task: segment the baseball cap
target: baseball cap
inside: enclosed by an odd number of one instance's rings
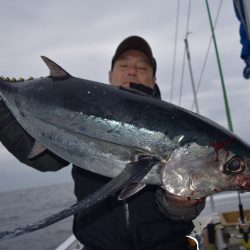
[[[129,50],[138,50],[142,52],[148,57],[150,62],[153,69],[153,75],[155,75],[157,66],[155,58],[153,56],[152,50],[150,46],[146,40],[141,37],[137,36],[129,36],[121,42],[118,46],[112,59],[111,69],[113,69],[114,64],[116,60],[120,57],[120,55]]]

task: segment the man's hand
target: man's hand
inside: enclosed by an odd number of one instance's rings
[[[187,208],[192,207],[204,201],[204,199],[203,198],[198,200],[190,199],[174,195],[170,194],[171,193],[166,193],[166,199],[169,200],[172,205],[176,207],[183,208]]]
[[[166,217],[174,221],[181,222],[186,221],[190,221],[196,218],[201,212],[204,209],[205,205],[205,198],[204,198],[197,200],[193,199],[189,199],[181,197],[168,193],[164,190],[160,188],[156,192],[156,202],[159,209]]]

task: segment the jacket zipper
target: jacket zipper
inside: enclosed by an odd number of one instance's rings
[[[125,200],[127,199],[123,200],[123,208],[124,212],[125,224],[127,231],[127,236],[129,245],[131,250],[136,248],[134,246],[133,239],[131,229],[130,216],[129,205],[127,200]]]
[[[130,218],[129,212],[129,208],[127,200],[125,200],[127,199],[123,200],[123,207],[125,220],[125,224],[128,231],[129,233],[130,229],[129,231],[130,227],[130,220],[129,216]]]

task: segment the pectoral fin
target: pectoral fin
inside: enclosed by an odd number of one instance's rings
[[[28,159],[32,159],[33,158],[44,152],[46,149],[43,145],[36,141],[35,142],[28,156]]]
[[[134,176],[133,181],[129,182],[122,190],[118,197],[119,200],[123,200],[128,198],[141,190],[147,185],[139,182],[148,174],[148,173],[156,162],[155,161],[156,158],[155,158],[151,156],[143,156],[137,161],[129,164],[133,164],[133,167],[138,169],[138,171],[137,175]]]

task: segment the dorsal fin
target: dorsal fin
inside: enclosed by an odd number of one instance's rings
[[[46,63],[50,70],[50,77],[55,78],[68,78],[72,76],[61,67],[54,62],[48,58],[44,56],[41,56],[41,57],[45,63]]]

